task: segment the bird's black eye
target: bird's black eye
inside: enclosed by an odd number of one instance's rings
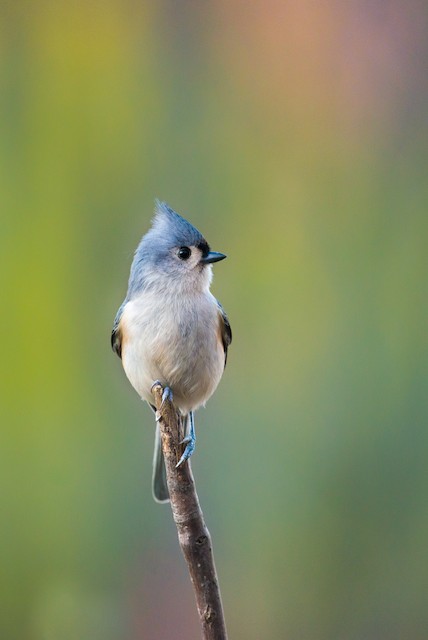
[[[182,260],[186,260],[190,257],[191,253],[191,249],[189,247],[185,246],[181,247],[180,247],[178,251],[178,257]]]

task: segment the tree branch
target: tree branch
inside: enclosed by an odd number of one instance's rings
[[[188,567],[195,594],[200,621],[202,626],[203,640],[227,640],[227,635],[218,580],[215,567],[210,534],[205,524],[199,502],[189,461],[185,462],[177,470],[176,465],[181,455],[182,445],[179,444],[183,437],[183,427],[181,417],[172,402],[165,400],[162,405],[163,388],[159,383],[152,387],[156,408],[160,413],[161,418],[159,422],[163,454],[165,459],[167,480],[173,516],[177,529],[179,542]]]

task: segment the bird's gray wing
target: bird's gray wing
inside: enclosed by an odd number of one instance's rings
[[[119,308],[115,318],[111,335],[111,345],[114,352],[121,358],[122,346],[122,333],[120,327],[120,319],[121,321],[123,310],[126,302],[125,300]]]
[[[228,348],[232,341],[232,333],[230,324],[227,316],[221,304],[217,300],[218,310],[219,308],[220,326],[221,337],[222,341],[225,355],[225,367],[226,365]]]

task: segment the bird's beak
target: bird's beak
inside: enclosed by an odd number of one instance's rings
[[[218,252],[210,251],[206,256],[201,259],[201,263],[206,264],[214,263],[222,260],[226,258],[227,256],[223,254]]]

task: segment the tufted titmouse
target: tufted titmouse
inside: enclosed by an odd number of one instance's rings
[[[116,315],[111,337],[112,348],[121,359],[127,377],[138,394],[153,407],[151,390],[156,380],[165,388],[165,396],[172,396],[186,426],[185,449],[177,467],[190,457],[195,448],[194,411],[206,402],[216,389],[226,364],[227,350],[232,338],[230,325],[224,310],[209,289],[212,278],[212,264],[225,258],[224,254],[213,252],[200,232],[165,203],[156,201],[155,215],[151,228],[138,245],[131,267],[127,295]],[[166,502],[169,498],[158,424],[156,425],[155,448],[153,462],[153,494],[156,501]]]

